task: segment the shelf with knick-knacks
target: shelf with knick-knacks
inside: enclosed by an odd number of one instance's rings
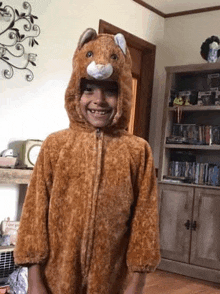
[[[164,112],[162,124],[162,131],[159,172],[158,179],[160,224],[161,262],[159,266],[160,269],[192,277],[219,283],[220,279],[219,237],[220,205],[220,101],[220,63],[166,67],[167,76],[164,103]]]
[[[167,67],[167,84],[165,102],[162,134],[163,134],[160,156],[159,181],[180,183],[204,185],[209,185],[217,187],[220,186],[220,105],[220,65],[212,64],[205,64],[201,65],[192,65],[180,67]]]

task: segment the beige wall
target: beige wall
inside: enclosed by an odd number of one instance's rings
[[[112,0],[108,1],[98,0],[85,0],[81,1],[77,0],[30,0],[33,14],[39,17],[37,23],[41,29],[41,34],[37,39],[40,45],[32,51],[38,55],[36,63],[37,67],[33,67],[35,77],[33,81],[29,83],[24,80],[24,76],[17,72],[11,80],[6,80],[0,74],[0,124],[1,128],[0,139],[0,152],[8,147],[9,141],[32,139],[43,139],[52,132],[68,127],[68,121],[66,113],[64,109],[64,93],[70,77],[71,69],[71,59],[79,37],[82,32],[88,27],[92,27],[98,30],[99,19],[102,19],[156,45],[161,43],[163,39],[164,29],[164,19],[139,5],[131,0]],[[0,221],[8,216],[12,219],[16,219],[19,195],[17,186],[0,185]],[[17,8],[20,12],[22,6],[23,0],[7,0],[7,4]],[[4,69],[4,65],[0,62],[0,73]],[[156,103],[153,103],[153,112],[156,112]],[[3,5],[6,5],[6,1],[3,1]]]

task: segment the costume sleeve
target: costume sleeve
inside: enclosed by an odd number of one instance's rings
[[[24,203],[19,227],[18,236],[14,253],[15,262],[16,264],[25,265],[37,263],[41,263],[48,257],[48,237],[47,222],[49,199],[52,182],[52,171],[49,147],[46,139],[43,144],[33,171],[28,189],[26,195]]]
[[[131,231],[127,254],[127,264],[129,269],[134,272],[151,272],[155,270],[160,261],[159,238],[158,208],[157,185],[153,158],[151,149],[148,143],[145,142],[144,152],[142,149],[138,174],[136,181],[136,186],[134,189],[134,194],[136,200],[133,213],[133,218],[131,224]]]

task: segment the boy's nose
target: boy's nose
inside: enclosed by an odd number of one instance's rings
[[[95,92],[95,103],[99,104],[100,103],[104,102],[105,100],[105,94],[103,90],[101,89],[96,89]]]

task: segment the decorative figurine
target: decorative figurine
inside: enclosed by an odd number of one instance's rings
[[[211,36],[211,37],[206,39],[205,42],[202,43],[200,53],[203,59],[204,59],[210,63],[215,63],[218,59],[220,55],[220,51],[219,47],[220,41],[218,37],[216,36]]]
[[[178,96],[174,99],[173,104],[175,106],[179,106],[184,105],[184,101],[182,97],[180,96]]]

